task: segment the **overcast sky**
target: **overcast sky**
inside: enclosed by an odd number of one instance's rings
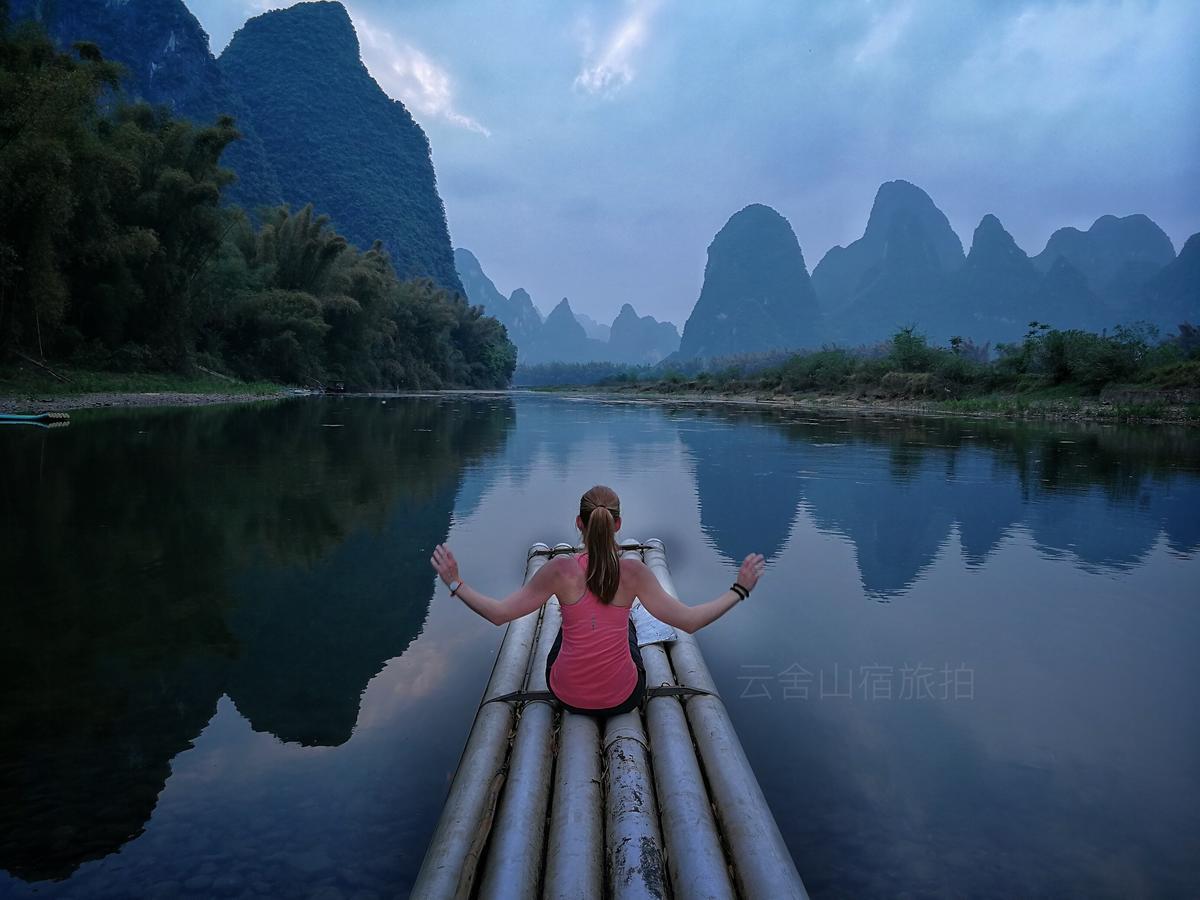
[[[1200,225],[1200,6],[1197,0],[1041,2],[947,0],[919,2],[631,0],[592,3],[563,0],[355,0],[349,3],[367,66],[387,93],[404,102],[428,134],[453,244],[471,249],[503,293],[524,286],[544,311],[566,295],[575,309],[609,322],[624,302],[682,326],[700,291],[707,246],[728,217],[750,202],[771,205],[792,222],[810,271],[830,247],[861,237],[874,193],[882,181],[905,178],[928,191],[968,247],[980,217],[994,212],[1027,252],[1037,254],[1057,226],[1087,227],[1102,214],[1146,213],[1168,232],[1177,249]],[[186,0],[220,52],[246,17],[291,3],[253,0]]]

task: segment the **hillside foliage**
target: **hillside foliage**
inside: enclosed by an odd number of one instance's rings
[[[1022,341],[990,348],[954,336],[946,347],[937,345],[912,327],[901,328],[887,341],[852,348],[829,344],[818,350],[737,355],[705,359],[668,360],[655,366],[623,366],[608,364],[551,364],[518,368],[513,382],[519,386],[537,387],[594,385],[668,392],[773,393],[783,394],[824,393],[865,397],[912,396],[955,398],[983,394],[1052,389],[1085,396],[1099,394],[1106,386],[1128,384],[1170,389],[1200,390],[1200,330],[1186,322],[1171,337],[1161,338],[1156,325],[1140,323],[1100,334],[1074,329],[1060,329],[1032,320]]]
[[[256,227],[241,210],[220,203],[234,175],[218,165],[224,149],[240,137],[234,120],[226,116],[205,127],[173,116],[163,107],[127,102],[117,90],[121,71],[93,44],[77,44],[72,53],[60,52],[36,26],[25,24],[0,33],[0,354],[8,351],[100,369],[189,372],[195,365],[248,378],[266,378],[298,384],[336,380],[357,388],[501,387],[508,383],[515,365],[515,350],[498,321],[426,278],[400,281],[381,242],[360,251],[310,207],[265,209]]]

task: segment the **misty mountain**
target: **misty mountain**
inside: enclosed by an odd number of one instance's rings
[[[1166,332],[1173,332],[1183,322],[1200,323],[1200,232],[1188,238],[1178,256],[1146,282],[1132,311],[1136,316],[1153,322]]]
[[[921,325],[930,336],[944,342],[954,335],[969,337],[980,343],[1013,342],[1022,339],[1033,319],[1057,325],[1067,322],[1076,323],[1073,327],[1100,328],[1096,298],[1081,273],[1065,260],[1061,260],[1044,276],[994,215],[987,214],[975,230],[970,251],[961,270],[946,277],[943,293],[932,296],[944,298],[940,307],[926,307]]]
[[[1056,231],[1041,254],[1029,258],[994,215],[985,215],[974,233],[970,252],[964,260],[960,244],[947,219],[923,190],[905,181],[892,181],[880,186],[863,237],[847,247],[833,247],[813,271],[813,284],[826,315],[826,331],[838,344],[855,345],[885,340],[902,326],[911,325],[934,341],[944,343],[957,334],[980,343],[1019,340],[1033,319],[1058,327],[1099,331],[1142,319],[1162,324],[1187,308],[1186,301],[1171,308],[1172,291],[1146,291],[1147,284],[1176,256],[1169,238],[1145,215],[1102,216],[1086,233],[1069,227]]]
[[[597,321],[586,314],[581,312],[575,312],[575,316],[583,327],[588,337],[601,341],[606,342],[610,340],[611,327]]]
[[[65,50],[78,40],[95,43],[107,59],[122,63],[128,70],[122,86],[130,98],[168,107],[173,113],[201,124],[212,124],[220,115],[233,115],[243,139],[230,145],[222,157],[222,165],[235,171],[239,179],[227,189],[226,199],[240,205],[271,204],[281,202],[283,196],[275,170],[240,98],[227,82],[210,50],[208,35],[181,0],[69,0],[9,0],[11,20],[33,19],[41,23],[51,38]]]
[[[1084,275],[1092,291],[1113,303],[1130,302],[1136,295],[1136,290],[1176,257],[1170,238],[1146,215],[1136,214],[1123,217],[1108,215],[1098,218],[1086,232],[1070,227],[1060,228],[1052,234],[1044,250],[1032,259],[1036,267],[1047,273],[1060,255]]]
[[[1023,335],[1036,307],[1042,276],[1029,258],[993,214],[984,215],[974,234],[970,250],[961,269],[948,277],[945,293],[944,317],[940,329],[964,336],[988,334],[993,341],[1012,341]]]
[[[679,349],[680,335],[673,324],[665,321],[660,322],[651,316],[639,316],[631,304],[626,303],[622,307],[610,330],[608,345],[609,359],[614,362],[639,365],[656,363]]]
[[[822,308],[833,315],[855,301],[866,277],[875,282],[888,279],[887,271],[879,272],[891,254],[891,263],[907,268],[891,243],[898,237],[906,241],[928,244],[925,254],[931,256],[935,270],[946,272],[957,271],[965,263],[962,245],[945,215],[922,189],[906,181],[896,180],[885,183],[878,189],[863,236],[846,247],[836,246],[829,250],[813,270],[812,283]]]
[[[519,288],[506,298],[483,271],[481,264],[471,251],[464,248],[455,248],[454,253],[455,267],[470,303],[483,306],[486,313],[498,319],[506,328],[509,339],[518,347],[518,353],[529,346],[541,329],[542,319],[527,292]]]
[[[544,320],[541,311],[535,306],[529,293],[523,288],[517,288],[510,295],[507,302],[516,323],[518,337],[523,341],[533,340],[540,330]]]
[[[479,305],[505,325],[510,339],[517,345],[519,365],[533,365],[550,362],[612,362],[642,365],[655,363],[678,349],[680,338],[675,326],[669,322],[660,322],[651,316],[639,316],[631,304],[625,303],[611,326],[601,324],[585,314],[573,311],[565,297],[543,322],[529,294],[519,287],[506,299],[485,272],[476,256],[464,248],[456,248],[455,264],[470,303]]]
[[[812,281],[822,308],[826,311],[829,335],[844,344],[870,343],[887,338],[903,325],[914,325],[934,337],[946,318],[948,275],[960,271],[965,263],[961,242],[944,214],[924,191],[909,182],[898,180],[882,184],[876,195],[863,237],[846,247],[833,247],[815,268]]]
[[[554,361],[577,362],[608,360],[608,344],[589,337],[572,310],[567,298],[563,298],[547,317],[536,337],[525,352],[519,351],[518,360],[519,365],[532,365]]]
[[[720,356],[819,345],[819,311],[801,249],[788,220],[769,207],[753,203],[732,216],[710,244],[701,293],[683,329],[679,352],[681,358]]]
[[[400,278],[427,276],[447,290],[463,293],[454,262],[443,205],[438,193],[428,139],[403,104],[388,97],[361,63],[357,34],[343,5],[332,2],[312,2],[262,14],[246,22],[217,61],[227,81],[245,101],[251,121],[278,172],[283,199],[295,208],[311,202],[350,241],[364,248],[381,239]]]

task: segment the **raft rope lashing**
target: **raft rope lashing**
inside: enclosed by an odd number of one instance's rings
[[[553,705],[559,701],[550,691],[542,690],[519,690],[489,698],[481,702],[480,707],[488,703],[497,701],[510,702],[520,704],[532,702],[546,702]],[[706,695],[720,698],[718,694],[699,688],[675,685],[662,685],[645,688],[645,699],[662,696],[668,696],[687,697],[693,695]]]
[[[553,557],[559,555],[580,553],[583,548],[576,546],[571,547],[560,547],[543,549],[531,551],[528,555],[528,558],[539,556]],[[656,546],[643,544],[622,544],[617,546],[621,552],[629,551],[631,550],[640,552],[655,549],[661,549]]]

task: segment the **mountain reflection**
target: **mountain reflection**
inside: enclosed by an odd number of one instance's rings
[[[260,406],[81,414],[67,431],[6,431],[0,443],[0,563],[9,577],[0,612],[0,867],[28,881],[65,878],[83,862],[106,856],[143,831],[178,753],[189,748],[227,694],[253,729],[302,746],[337,746],[350,740],[367,682],[417,638],[426,622],[434,581],[427,558],[451,526],[483,509],[501,481],[508,506],[483,511],[513,530],[546,528],[551,519],[541,482],[593,478],[593,467],[644,474],[634,504],[656,516],[654,528],[671,542],[673,565],[713,549],[730,564],[755,551],[778,563],[802,528],[840,535],[852,546],[864,594],[885,601],[909,591],[953,540],[968,567],[984,568],[997,547],[1014,538],[1079,568],[1118,572],[1139,566],[1158,545],[1183,557],[1200,550],[1200,480],[1195,469],[1196,438],[1183,431],[924,418],[805,415],[793,411],[492,396],[484,398],[316,400]]]
[[[431,599],[430,551],[446,535],[462,468],[501,446],[512,415],[507,403],[359,400],[84,415],[67,432],[9,435],[0,445],[4,511],[0,532],[0,561],[9,581],[2,610],[0,717],[0,867],[26,880],[63,879],[84,861],[104,857],[141,832],[169,773],[171,758],[191,745],[227,692],[255,727],[303,744],[340,744],[350,736],[366,683],[418,635]]]
[[[1058,430],[992,421],[852,417],[803,419],[794,414],[718,407],[680,421],[679,435],[694,456],[702,525],[720,553],[734,563],[756,548],[770,559],[782,551],[798,506],[806,508],[818,528],[843,535],[853,543],[864,591],[883,600],[908,590],[935,558],[956,525],[966,564],[979,567],[1012,528],[1025,527],[1042,553],[1069,555],[1086,568],[1122,570],[1138,565],[1162,533],[1173,553],[1190,554],[1200,548],[1200,484],[1194,470],[1179,468],[1195,441],[1184,432],[1090,426]]]
[[[788,433],[771,420],[734,418],[734,427],[723,427],[719,424],[730,421],[730,414],[706,410],[698,412],[693,421],[678,422],[678,432],[694,463],[702,530],[726,558],[738,564],[748,553],[757,552],[772,560],[784,548],[802,496],[802,458],[796,454]]]

